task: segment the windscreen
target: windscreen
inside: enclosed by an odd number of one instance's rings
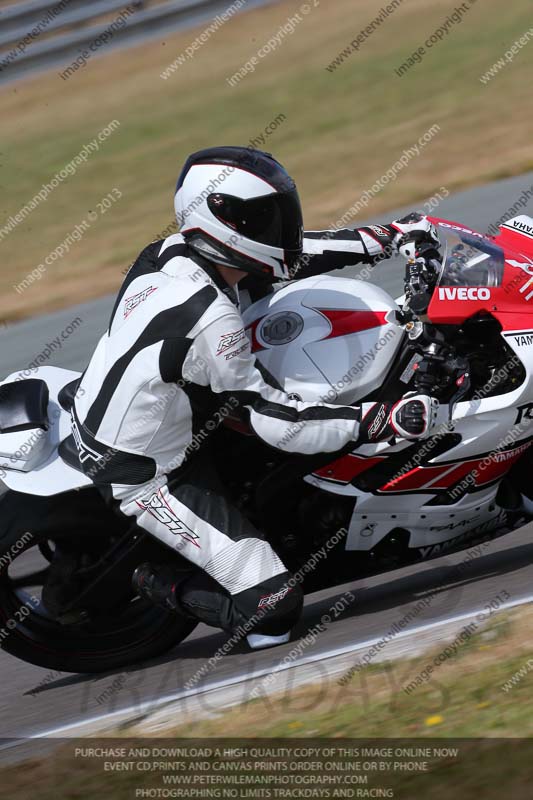
[[[505,265],[505,258],[503,249],[487,238],[464,231],[451,230],[439,225],[439,234],[442,242],[446,244],[445,254],[438,283],[439,286],[484,287],[498,287],[502,285]]]

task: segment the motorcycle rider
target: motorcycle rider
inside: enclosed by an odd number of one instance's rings
[[[283,167],[269,154],[240,147],[213,147],[190,155],[177,182],[175,206],[180,232],[146,246],[127,274],[114,305],[108,330],[102,337],[81,380],[72,411],[73,434],[83,468],[118,513],[123,514],[200,569],[180,574],[178,567],[143,565],[134,574],[135,589],[143,596],[219,628],[246,631],[251,648],[286,642],[302,608],[302,591],[278,556],[256,528],[230,502],[209,457],[209,432],[217,426],[222,406],[238,407],[255,433],[270,445],[291,453],[335,453],[351,442],[379,441],[397,435],[415,439],[427,436],[435,422],[435,401],[420,394],[395,403],[367,403],[351,407],[297,401],[286,395],[252,355],[239,311],[237,285],[247,275],[271,284],[275,280],[316,274],[349,264],[376,261],[407,234],[414,240],[437,242],[431,223],[418,215],[391,224],[330,233],[303,233],[301,209],[296,186]]]

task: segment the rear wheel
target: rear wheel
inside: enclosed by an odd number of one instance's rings
[[[28,530],[24,523],[28,518],[20,504],[4,497],[0,505],[0,627],[0,648],[14,656],[41,667],[61,671],[95,673],[124,667],[159,655],[167,651],[187,637],[198,623],[153,606],[136,597],[88,618],[65,624],[59,622],[48,613],[41,600],[42,588],[47,579],[55,547],[65,541],[64,531],[55,538],[49,531]],[[25,496],[26,508],[35,501],[38,505],[49,500]],[[71,539],[84,535],[77,532],[69,535]],[[83,538],[75,540],[83,550]],[[86,542],[94,547],[94,530],[92,540]],[[18,507],[19,513],[13,514],[13,509]],[[1,514],[7,507],[7,515]]]

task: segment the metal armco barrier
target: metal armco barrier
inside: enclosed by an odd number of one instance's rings
[[[226,10],[233,0],[169,0],[150,6],[148,0],[95,0],[89,3],[84,0],[31,0],[0,8],[0,85],[32,72],[57,66],[65,68],[78,57],[83,50],[100,38],[121,15],[124,23],[121,27],[115,26],[112,37],[100,47],[95,55],[100,55],[110,51],[113,47],[140,43],[145,38],[202,22]],[[272,0],[249,0],[243,10],[261,5]],[[39,33],[32,38],[31,34],[40,24]],[[104,13],[107,19],[97,21]]]

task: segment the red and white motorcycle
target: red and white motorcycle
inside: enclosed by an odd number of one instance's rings
[[[411,390],[438,398],[441,420],[429,439],[415,442],[400,438],[348,448],[336,455],[290,456],[267,447],[233,418],[215,432],[215,453],[233,500],[261,528],[293,573],[321,548],[326,555],[304,579],[306,592],[430,558],[506,533],[533,515],[533,487],[528,486],[533,437],[533,219],[522,215],[502,225],[498,237],[488,237],[460,224],[432,217],[444,247],[442,262],[407,242],[401,249],[407,261],[404,296],[397,301],[370,282],[323,275],[289,284],[251,306],[243,316],[254,354],[286,391],[302,399],[344,404],[398,399]],[[80,375],[60,368],[43,367],[28,381],[10,375],[0,386],[0,476],[5,487],[0,500],[0,646],[14,655],[41,666],[70,671],[99,671],[120,667],[163,652],[187,636],[195,623],[151,607],[131,592],[131,574],[141,561],[168,559],[168,550],[145,534],[127,528],[112,514],[78,467],[77,452],[71,437],[69,410]],[[53,613],[46,599],[54,586]]]

